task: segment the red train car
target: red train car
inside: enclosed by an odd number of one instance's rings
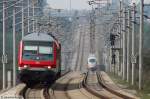
[[[46,82],[50,83],[53,82],[60,76],[61,72],[61,48],[60,44],[54,36],[44,33],[32,33],[23,37],[23,38],[20,42],[19,48],[18,59],[18,76],[21,82],[27,83],[27,84],[39,82]]]

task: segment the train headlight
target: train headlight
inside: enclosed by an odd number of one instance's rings
[[[18,67],[18,70],[21,70],[21,67]]]
[[[24,68],[27,68],[29,66],[25,65],[24,64]]]
[[[51,69],[51,66],[48,66],[48,69]]]

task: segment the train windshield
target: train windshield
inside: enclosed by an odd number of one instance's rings
[[[53,51],[52,42],[31,42],[27,41],[29,42],[24,42],[24,48],[23,55],[23,59],[30,60],[53,60]]]
[[[39,53],[42,54],[52,54],[52,47],[39,46]]]
[[[91,63],[95,63],[96,61],[96,59],[91,59],[89,60]]]

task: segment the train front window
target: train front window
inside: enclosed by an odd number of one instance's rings
[[[91,63],[95,63],[97,61],[95,59],[91,59],[89,60]]]
[[[27,59],[34,60],[36,57],[36,55],[38,51],[38,46],[24,46],[24,50],[23,59]]]
[[[39,46],[39,53],[41,57],[41,60],[46,60],[51,59],[52,61],[53,57],[53,51],[52,47],[43,46]]]
[[[23,59],[30,60],[53,60],[53,51],[52,42],[28,42],[30,41],[26,42],[28,41],[24,42],[24,48],[23,55]]]
[[[28,54],[36,54],[38,50],[38,46],[24,46],[24,50],[26,53],[26,54],[30,53]]]
[[[52,54],[53,50],[52,52],[52,47],[39,46],[39,54]]]

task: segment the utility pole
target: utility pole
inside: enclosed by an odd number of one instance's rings
[[[27,11],[28,9],[27,13],[28,15],[27,19],[28,25],[28,29],[27,27],[28,30],[28,34],[30,31],[30,22],[29,18],[30,14],[30,5],[29,7],[30,3],[30,0],[27,1],[28,8]]]
[[[123,45],[123,80],[125,80],[125,76],[126,66],[126,8],[123,8],[123,43],[122,41]]]
[[[133,8],[132,19],[133,23],[132,21],[132,54],[131,58],[132,66],[132,85],[134,85],[134,80],[135,66],[135,61],[134,63],[133,58],[135,58],[135,11],[136,7],[134,2],[133,4]]]
[[[143,47],[143,24],[144,26],[143,21],[143,14],[144,10],[143,12],[144,8],[144,5],[143,7],[144,3],[144,0],[141,0],[140,11],[140,28],[139,41],[139,90],[143,89],[142,88],[142,72],[143,58],[143,53],[142,55]]]
[[[121,64],[120,57],[120,50],[118,50],[119,54],[118,52],[119,56],[118,57],[118,63],[119,61],[116,71],[117,69],[117,74],[119,77],[120,73],[120,68]],[[117,30],[117,34],[120,34],[120,20],[118,15],[118,23]],[[120,40],[119,42],[119,47],[120,45]],[[121,49],[121,48],[120,47],[120,49]]]
[[[7,1],[3,0],[3,53],[2,57],[3,71],[3,90],[5,90],[6,85],[5,81],[6,82],[5,78],[6,76],[5,72],[6,68],[5,68],[7,61],[7,57],[5,51],[5,46],[6,48],[5,43],[5,39],[6,35],[5,37],[6,33],[6,25],[5,21],[6,23],[5,18],[6,14],[5,11],[6,13],[5,7],[6,9],[6,2]]]
[[[35,17],[34,19],[35,15],[35,1],[33,1],[33,8],[32,9],[33,13],[32,11],[33,15],[33,19],[32,17],[33,21],[32,19],[33,23],[33,32],[35,32]]]
[[[120,37],[120,71],[122,73],[120,73],[122,77],[123,72],[122,69],[123,71],[122,67],[123,69],[122,60],[122,1],[120,0],[119,14],[119,23],[120,23],[119,27]]]
[[[35,25],[36,31],[37,34],[38,30],[38,18],[35,19],[36,23],[35,21],[36,27]]]
[[[21,8],[22,12],[22,39],[24,36],[24,1],[22,1],[22,10]]]
[[[130,37],[131,25],[130,27],[131,23],[130,24],[131,19],[130,21],[131,14],[130,7],[128,10],[128,26],[127,39],[127,82],[129,82],[129,73],[130,59]]]
[[[13,27],[13,86],[17,85],[16,84],[16,26],[15,25],[16,23],[15,18],[16,20],[15,9],[15,5],[13,8],[13,25],[12,23]],[[15,2],[14,1],[14,3],[15,3]]]

